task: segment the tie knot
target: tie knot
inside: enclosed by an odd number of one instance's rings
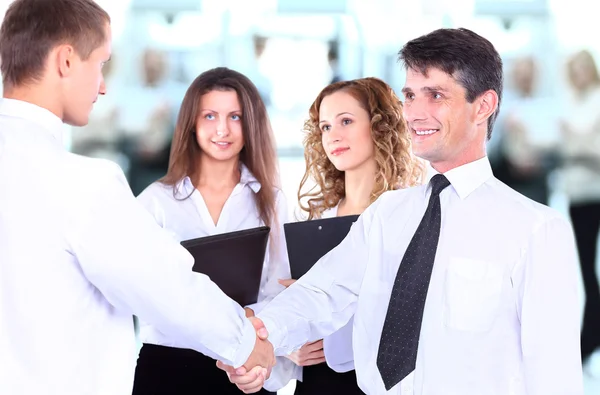
[[[450,185],[449,181],[444,175],[440,174],[435,174],[432,178],[430,182],[431,183],[432,191],[432,195],[439,195],[443,189]]]

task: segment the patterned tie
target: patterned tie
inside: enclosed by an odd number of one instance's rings
[[[423,313],[438,243],[441,223],[441,211],[439,195],[443,189],[451,184],[443,174],[437,174],[431,180],[432,191],[427,209],[402,259],[393,287],[380,341],[377,360],[377,365],[385,385],[386,390],[389,390],[403,379],[415,369],[419,338]]]

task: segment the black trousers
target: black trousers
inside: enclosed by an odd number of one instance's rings
[[[581,336],[581,342],[582,360],[587,359],[596,349],[600,347],[600,289],[599,280],[596,269],[598,235],[600,231],[600,202],[596,203],[576,204],[570,205],[570,214],[573,225],[579,256],[582,275],[586,298],[582,331]]]
[[[149,344],[144,344],[140,352],[135,373],[133,395],[202,395],[206,394],[223,395],[239,395],[243,393],[234,385],[230,382],[225,372],[216,367],[216,361],[211,358],[192,350],[167,347]],[[262,389],[258,394],[267,395],[272,393]]]
[[[325,363],[309,366],[303,368],[303,378],[302,382],[298,381],[296,385],[295,395],[361,395],[365,394],[359,388],[357,382],[356,375],[354,370],[344,373],[338,373],[333,370]]]

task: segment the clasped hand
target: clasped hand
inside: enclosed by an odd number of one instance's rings
[[[227,373],[229,380],[237,386],[243,393],[254,393],[259,391],[263,386],[265,381],[269,378],[272,369],[276,362],[272,344],[267,340],[268,333],[262,321],[255,317],[248,317],[252,323],[257,334],[255,346],[250,356],[243,366],[237,369],[220,361],[216,362],[218,367]]]

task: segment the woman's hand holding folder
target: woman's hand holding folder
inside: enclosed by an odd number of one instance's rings
[[[298,350],[286,356],[289,359],[299,366],[308,366],[320,364],[326,362],[325,358],[323,346],[323,340],[319,340],[311,343],[307,343]]]

